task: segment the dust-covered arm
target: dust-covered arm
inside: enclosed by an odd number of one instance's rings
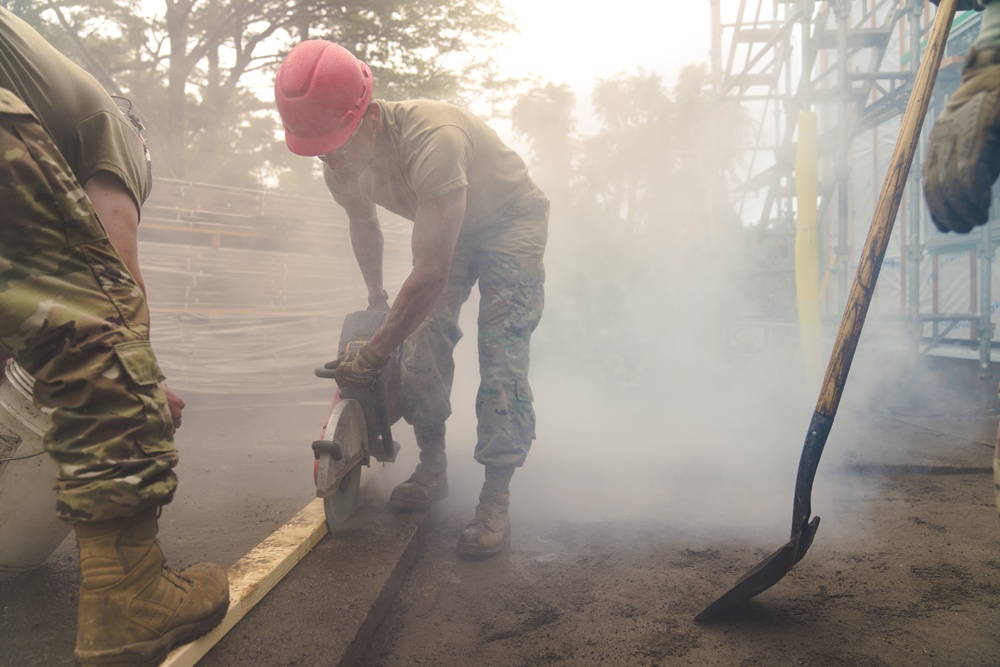
[[[458,237],[464,219],[466,207],[466,188],[462,187],[432,200],[419,204],[416,212],[412,236],[413,269],[403,284],[386,320],[366,346],[380,358],[386,359],[425,318],[447,283]]]
[[[353,251],[369,293],[369,301],[383,294],[383,263],[384,237],[377,216],[375,203],[370,202],[362,205],[345,206],[349,221],[349,230]]]

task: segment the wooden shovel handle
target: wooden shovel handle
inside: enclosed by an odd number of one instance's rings
[[[838,332],[816,408],[817,413],[831,417],[835,416],[873,294],[880,269],[899,207],[950,29],[956,12],[957,0],[941,0],[933,23],[902,121],[900,131],[879,198]]]

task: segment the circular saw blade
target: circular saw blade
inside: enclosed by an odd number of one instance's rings
[[[358,464],[350,471],[344,475],[336,490],[324,499],[324,507],[327,526],[329,531],[333,532],[349,518],[355,507],[359,493],[362,465]]]
[[[365,416],[361,404],[354,400],[341,398],[337,396],[321,436],[330,447],[320,449],[316,467],[317,494],[324,499],[324,507],[328,529],[333,532],[350,517],[356,505],[360,485],[361,467],[367,464],[367,430]]]

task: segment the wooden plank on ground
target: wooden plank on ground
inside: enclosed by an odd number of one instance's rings
[[[160,667],[189,667],[194,665],[267,594],[327,533],[323,500],[317,497],[285,524],[235,563],[227,572],[230,584],[230,605],[226,617],[214,630],[195,641],[176,648],[168,656]]]

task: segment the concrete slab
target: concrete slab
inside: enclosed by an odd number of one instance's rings
[[[323,655],[322,664],[332,666],[357,664],[416,558],[424,524],[428,519],[428,512],[397,514],[389,511],[383,496],[366,498],[354,516],[333,534],[328,534],[197,664],[218,667],[242,667],[248,664],[271,665],[315,664],[317,654]]]
[[[186,396],[185,424],[178,436],[178,447],[182,450],[179,493],[160,518],[160,538],[169,566],[179,570],[199,562],[213,562],[228,569],[290,520],[314,499],[312,443],[328,413],[328,399],[292,404],[213,407],[197,396]],[[321,655],[320,650],[344,651],[351,644],[363,644],[364,631],[378,622],[376,598],[390,600],[397,577],[401,578],[412,560],[422,514],[394,515],[387,508],[388,492],[414,469],[417,456],[411,430],[400,427],[394,435],[404,446],[396,463],[364,470],[359,509],[338,535],[324,538],[223,640],[197,663],[221,665],[292,665],[297,658],[284,656],[284,640],[298,640],[298,648],[289,650],[290,656],[301,655],[314,637],[318,644],[311,656]],[[0,667],[72,667],[79,575],[75,542],[70,536],[37,570],[11,579],[0,579]],[[349,609],[371,610],[333,624],[328,613],[339,599]],[[355,567],[354,550],[382,569]],[[372,589],[351,589],[338,583],[356,580],[370,585]],[[274,657],[256,662],[239,657],[257,652]],[[343,634],[352,637],[337,648],[332,639]],[[250,644],[245,654],[236,647],[244,636]],[[298,664],[337,664],[324,658]],[[271,597],[294,599],[294,603],[272,602]],[[340,580],[332,573],[337,566],[346,574]],[[304,585],[298,578],[316,572]],[[326,624],[322,632],[312,632],[316,624]],[[276,625],[290,630],[286,632],[267,627]]]
[[[276,531],[241,558],[226,571],[229,584],[229,607],[222,621],[208,633],[194,641],[174,649],[162,663],[162,667],[192,667],[220,641],[222,637],[238,624],[253,607],[270,592],[293,567],[305,557],[328,532],[323,500],[316,498]]]

